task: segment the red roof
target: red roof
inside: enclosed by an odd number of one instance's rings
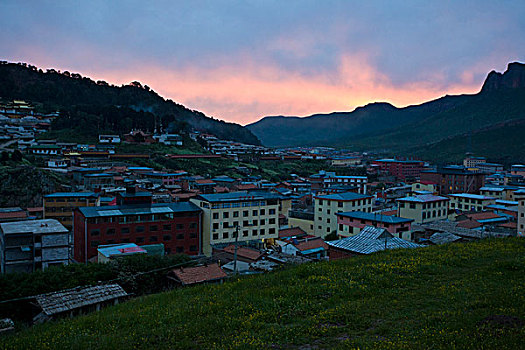
[[[388,216],[396,216],[397,214],[397,210],[392,210],[388,211],[385,211],[381,212],[381,215]]]
[[[257,185],[253,184],[241,184],[236,186],[236,188],[239,190],[247,190],[256,189],[258,188]]]
[[[237,252],[238,257],[243,257],[252,260],[256,261],[264,255],[265,254],[257,250],[248,248],[246,247],[238,247]],[[223,247],[223,251],[233,254],[234,254],[235,250],[235,246],[234,245],[230,245],[224,248]]]
[[[501,224],[500,224],[497,226],[504,227],[513,229],[517,229],[517,223],[515,222],[509,222]]]
[[[215,184],[215,182],[213,180],[209,179],[204,179],[200,180],[196,180],[194,181],[198,184]]]
[[[226,273],[220,268],[218,264],[210,264],[212,265],[204,266],[181,268],[172,270],[172,272],[175,276],[176,279],[180,281],[184,285],[188,285],[211,281],[223,279],[227,277]]]
[[[0,212],[0,219],[10,219],[27,218],[27,213],[24,211],[13,211],[11,212]]]
[[[229,189],[226,187],[219,186],[215,186],[214,189],[215,193],[225,193],[229,192]]]
[[[462,220],[464,221],[460,221],[457,225],[457,227],[459,227],[471,229],[477,228],[482,226],[482,224],[474,220]]]
[[[501,216],[493,212],[487,211],[489,212],[484,212],[465,214],[465,215],[470,218],[474,220],[483,220],[496,218],[500,218]]]
[[[43,207],[33,207],[31,208],[27,208],[27,211],[30,212],[41,212],[43,211]]]
[[[301,251],[303,251],[317,248],[321,248],[328,249],[328,245],[323,241],[325,240],[318,238],[320,239],[314,239],[301,242],[295,245],[294,246]]]
[[[279,230],[278,235],[279,238],[289,237],[296,236],[304,235],[307,233],[299,227],[294,227],[292,228],[291,228]]]

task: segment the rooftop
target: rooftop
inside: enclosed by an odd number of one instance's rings
[[[50,194],[43,196],[46,198],[68,197],[96,197],[97,195],[93,192],[58,192]]]
[[[488,200],[495,199],[495,198],[487,196],[474,194],[466,193],[460,193],[456,194],[450,194],[447,196],[452,197],[465,198],[483,200]]]
[[[179,281],[184,285],[188,285],[200,283],[205,282],[209,282],[223,279],[227,277],[226,273],[220,268],[218,264],[213,264],[205,266],[191,267],[180,268],[172,270],[172,274],[174,275],[175,279]]]
[[[265,193],[259,192],[255,192],[249,193],[244,191],[242,192],[219,193],[215,194],[202,194],[197,196],[197,198],[208,202],[223,202],[236,201],[240,201],[261,200],[269,198]],[[277,198],[277,195],[275,195],[274,198]],[[267,193],[270,195],[272,193]]]
[[[79,207],[78,209],[86,218],[97,217],[103,217],[127,215],[165,214],[179,212],[195,212],[200,211],[200,208],[189,202],[178,202],[176,203],[162,203],[139,205],[110,206],[90,207]]]
[[[430,202],[443,201],[449,200],[449,198],[430,194],[426,194],[422,195],[419,195],[406,197],[397,199],[397,201],[410,202],[426,203]]]
[[[69,232],[61,223],[54,219],[44,219],[42,220],[16,221],[17,222],[0,223],[0,231],[6,234],[29,233],[45,234],[50,233],[54,234],[59,233],[65,233]]]
[[[343,201],[360,200],[358,199],[372,198],[371,196],[367,195],[360,194],[352,192],[345,192],[341,193],[315,196],[316,199],[333,200]]]
[[[377,213],[371,213],[359,211],[353,212],[344,212],[336,213],[337,216],[341,216],[346,217],[357,219],[366,220],[385,223],[394,224],[413,222],[413,219],[408,219],[395,216],[382,215]]]

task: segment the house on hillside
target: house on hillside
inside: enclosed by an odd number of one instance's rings
[[[218,264],[209,264],[211,265],[206,265],[194,267],[182,267],[174,269],[168,273],[168,278],[173,281],[177,284],[181,286],[186,286],[205,283],[222,283],[227,277],[226,273],[224,272]]]

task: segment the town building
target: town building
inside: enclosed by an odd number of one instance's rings
[[[296,227],[300,228],[308,234],[314,234],[314,224],[315,226],[314,217],[314,213],[312,212],[301,210],[295,210],[291,209],[288,213],[288,225],[291,227]]]
[[[4,223],[0,223],[0,265],[2,273],[27,272],[43,269],[56,265],[68,264],[69,260],[69,232],[59,221],[52,219],[45,219],[43,220],[37,220],[19,221]]]
[[[420,179],[421,172],[425,169],[423,161],[413,160],[382,159],[372,161],[372,165],[377,166],[380,174],[394,176],[398,179],[404,181],[416,181]]]
[[[96,190],[98,191],[106,189],[113,188],[114,186],[114,174],[104,173],[95,173],[93,174],[85,174],[83,177],[83,186],[85,190],[95,191]]]
[[[151,193],[145,192],[135,192],[131,188],[125,193],[118,193],[116,206],[86,207],[77,208],[74,213],[74,259],[79,262],[86,262],[98,254],[97,249],[99,245],[123,243],[134,243],[140,245],[164,243],[167,254],[182,253],[189,255],[197,255],[201,253],[201,210],[190,202],[151,204]]]
[[[62,151],[61,147],[51,144],[42,144],[38,145],[33,145],[28,148],[28,152],[31,154],[38,155],[47,155],[54,156],[59,155],[63,152]]]
[[[324,240],[319,237],[310,238],[290,238],[277,241],[277,242],[281,249],[281,252],[289,255],[298,256],[302,256],[307,258],[319,260],[320,259],[324,259],[328,254],[328,247]]]
[[[119,144],[121,143],[121,139],[119,135],[99,135],[99,143],[104,144]]]
[[[368,180],[366,176],[348,176],[338,175],[334,172],[319,171],[319,173],[314,175],[310,176],[309,181],[311,184],[311,189],[314,193],[318,193],[317,192],[335,185],[352,185],[358,187],[358,193],[365,194],[367,193],[367,184]]]
[[[505,169],[504,168],[502,164],[494,163],[479,163],[477,166],[478,171],[489,174],[493,174],[496,173],[501,172]]]
[[[173,270],[168,274],[168,278],[174,281],[181,286],[189,286],[198,284],[211,283],[222,283],[227,277],[226,273],[224,272],[218,264],[210,264],[194,267],[181,267]]]
[[[28,215],[27,211],[19,207],[8,207],[6,208],[0,208],[0,222],[7,222],[24,220],[28,219]]]
[[[484,157],[477,157],[470,155],[466,156],[463,161],[463,166],[466,168],[477,168],[479,164],[485,163],[486,162],[486,158]]]
[[[385,229],[397,237],[402,238],[407,240],[411,240],[410,234],[411,232],[411,223],[415,220],[400,217],[383,215],[380,213],[373,213],[358,211],[353,212],[346,212],[336,213],[337,217],[338,229],[337,233],[340,238],[356,235],[361,232],[361,230],[367,226],[379,227]]]
[[[69,230],[72,230],[73,224],[73,210],[78,207],[99,206],[99,197],[93,192],[58,192],[51,194],[45,195],[43,200],[44,216],[45,219],[56,219]]]
[[[487,196],[467,193],[459,193],[455,194],[449,194],[450,201],[449,205],[451,210],[468,211],[481,211],[486,209],[488,205],[495,204],[496,198]]]
[[[412,183],[411,186],[411,192],[414,193],[420,192],[422,191],[426,191],[432,194],[437,193],[437,184],[433,182],[427,181],[417,181],[419,182]]]
[[[517,227],[517,231],[519,236],[525,236],[525,190],[521,190],[517,195],[518,205],[518,214]]]
[[[448,214],[448,206],[449,198],[428,194],[426,195],[419,195],[406,197],[397,199],[398,206],[397,209],[397,216],[402,218],[413,219],[415,224],[419,224],[446,219]]]
[[[421,180],[436,183],[439,195],[447,195],[453,193],[458,193],[462,192],[467,193],[478,193],[480,189],[484,184],[485,175],[484,173],[469,171],[462,167],[453,166],[449,166],[434,170],[421,172]]]
[[[202,194],[189,200],[203,210],[202,231],[203,253],[207,256],[211,256],[213,245],[228,245],[235,242],[236,238],[235,234],[238,229],[238,241],[260,245],[267,241],[271,242],[278,237],[279,201],[278,196],[260,193],[236,192],[231,193],[209,194]]]
[[[372,212],[372,196],[365,195],[352,192],[347,192],[335,194],[314,196],[314,235],[318,237],[323,237],[333,232],[337,232],[338,225],[336,213],[341,212],[361,211],[368,212]]]

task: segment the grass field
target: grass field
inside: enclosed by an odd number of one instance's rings
[[[140,298],[86,316],[40,325],[0,339],[0,347],[50,349],[139,348],[150,349],[179,348],[196,349],[250,348],[303,349],[329,348],[430,349],[442,348],[481,349],[522,349],[525,332],[525,240],[514,238],[432,247],[416,250],[398,250],[333,262],[308,264],[269,274],[238,278],[221,285],[198,286]]]

